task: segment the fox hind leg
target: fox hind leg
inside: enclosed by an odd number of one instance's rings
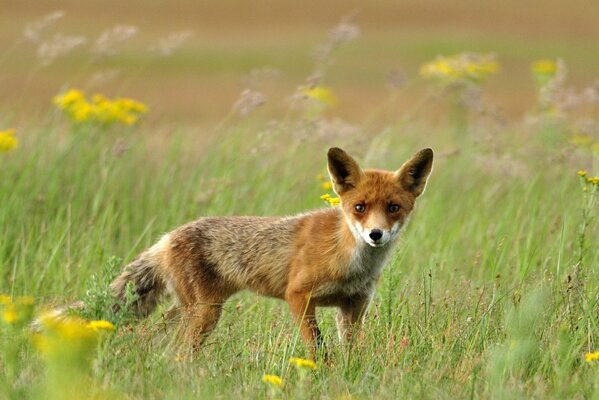
[[[186,335],[194,350],[198,350],[205,340],[208,335],[216,326],[222,314],[223,301],[219,302],[197,302],[186,307],[185,312]]]

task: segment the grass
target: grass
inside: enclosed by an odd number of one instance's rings
[[[199,136],[196,126],[149,120],[133,128],[72,125],[57,111],[35,113],[23,121],[10,107],[0,120],[0,130],[17,120],[19,148],[0,155],[0,292],[12,297],[34,296],[38,310],[84,299],[89,306],[87,318],[109,318],[118,328],[85,352],[86,361],[75,365],[35,351],[30,331],[0,319],[0,392],[4,398],[222,398],[323,398],[327,399],[396,398],[594,398],[598,392],[599,364],[585,361],[585,353],[598,350],[599,264],[596,191],[583,192],[577,170],[583,168],[597,174],[597,154],[569,142],[581,117],[597,121],[596,109],[580,108],[561,120],[540,112],[537,123],[497,118],[492,109],[467,109],[459,124],[445,114],[456,98],[441,92],[427,103],[412,96],[411,87],[390,95],[375,94],[379,109],[360,96],[361,122],[350,128],[330,127],[332,113],[318,108],[291,110],[286,102],[276,101],[271,110],[242,118],[230,113],[209,138]],[[203,215],[289,215],[324,206],[317,174],[326,174],[325,153],[331,146],[342,146],[364,165],[393,170],[421,147],[433,147],[436,155],[432,176],[392,261],[386,267],[364,327],[364,340],[344,347],[338,342],[332,309],[320,309],[318,317],[331,354],[331,363],[311,371],[290,366],[289,357],[307,357],[285,303],[242,292],[229,300],[218,327],[198,353],[193,355],[177,341],[176,326],[162,319],[167,303],[148,319],[132,323],[108,311],[108,284],[121,267],[169,230]],[[514,60],[525,56],[526,44],[488,38],[462,41],[413,37],[396,48],[415,66],[441,51],[492,48]],[[375,41],[384,53],[395,44],[382,32],[337,56],[340,64],[331,66],[330,81],[348,91],[347,81],[364,74],[354,93],[376,84],[373,73],[363,73],[359,61],[375,60]],[[236,75],[258,59],[271,59],[296,78],[305,68],[292,69],[295,49],[286,61],[268,51],[233,54],[219,47],[207,52],[205,70],[223,74],[222,64],[237,64],[226,75]],[[173,61],[143,68],[150,78],[158,70],[177,72],[199,60],[187,48]],[[581,46],[570,53],[589,62],[581,70],[597,63],[596,55],[584,54],[585,45],[568,38]],[[282,390],[262,382],[263,374],[276,374],[286,382]],[[397,98],[407,98],[413,109],[397,106]],[[137,66],[134,51],[120,59]],[[302,35],[301,53],[312,47]],[[158,80],[149,79],[147,84],[163,88]],[[527,69],[528,58],[516,67]],[[343,62],[356,60],[352,69]],[[415,77],[414,86],[426,86]],[[543,56],[545,46],[534,50]]]
[[[266,373],[281,375],[288,385],[277,396],[338,398],[347,394],[355,398],[543,397],[592,396],[596,389],[597,366],[585,363],[582,354],[595,349],[597,338],[597,276],[596,225],[591,224],[586,236],[589,244],[581,265],[577,263],[577,237],[583,199],[575,169],[537,157],[526,158],[527,173],[519,177],[486,166],[487,150],[466,139],[459,144],[460,152],[450,157],[442,154],[457,145],[446,131],[424,133],[417,128],[397,127],[340,141],[361,159],[376,167],[395,168],[421,145],[431,145],[438,151],[434,172],[393,261],[387,266],[366,322],[364,341],[346,349],[338,345],[332,310],[320,310],[321,325],[332,352],[332,364],[303,375],[287,364],[289,356],[305,356],[284,303],[244,293],[229,300],[221,323],[198,355],[188,359],[176,341],[173,329],[162,324],[159,312],[147,321],[121,326],[99,349],[93,371],[94,383],[111,393],[133,398],[260,397],[272,395],[260,378]],[[186,132],[175,132],[163,141],[164,147],[154,148],[145,129],[124,132],[86,128],[74,131],[54,114],[45,119],[33,122],[17,151],[3,155],[0,219],[2,292],[12,295],[34,295],[39,304],[63,304],[83,297],[93,283],[108,282],[116,270],[104,267],[114,255],[126,263],[164,232],[201,215],[285,215],[321,206],[316,175],[323,172],[327,142],[319,140],[298,141],[284,128],[275,128],[266,136],[255,135],[265,127],[257,120],[227,126],[224,138],[207,149],[196,148]],[[42,359],[30,350],[20,354],[22,367],[12,388],[27,397],[39,395]],[[131,148],[117,156],[112,146],[124,136]],[[544,148],[545,156],[557,150]]]

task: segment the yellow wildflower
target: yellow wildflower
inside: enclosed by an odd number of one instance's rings
[[[532,63],[530,67],[533,76],[539,86],[544,86],[549,83],[551,79],[555,76],[558,70],[558,65],[555,61],[549,60],[539,60]]]
[[[314,99],[320,102],[325,105],[330,106],[335,106],[337,103],[337,99],[333,92],[330,88],[323,86],[316,86],[310,87],[306,86],[300,88],[300,91],[303,96]]]
[[[18,319],[18,315],[16,309],[14,305],[10,304],[4,310],[2,314],[2,317],[5,322],[9,324],[14,324]]]
[[[591,177],[587,178],[587,182],[593,185],[599,185],[599,176],[595,177]]]
[[[583,177],[585,177],[587,175],[587,171],[585,170],[580,170],[577,172],[578,176]]]
[[[340,203],[340,199],[337,197],[332,197],[328,194],[323,194],[325,195],[321,195],[320,198],[321,199],[333,206],[339,205]]]
[[[300,358],[299,358],[294,357],[290,358],[289,362],[300,368],[305,368],[316,369],[317,367],[315,362],[311,360]]]
[[[329,190],[332,189],[332,183],[330,181],[326,181],[321,183],[321,188],[325,190]]]
[[[574,134],[570,139],[570,143],[571,143],[578,146],[585,146],[590,145],[592,141],[592,137],[590,135],[586,134]]]
[[[108,330],[112,331],[115,330],[115,327],[111,322],[103,320],[93,320],[95,321],[90,321],[87,325],[88,328],[90,328],[95,331]]]
[[[276,387],[283,387],[284,385],[283,379],[276,375],[266,374],[262,376],[262,381],[265,383],[272,385]]]
[[[595,351],[597,352],[593,352],[587,353],[585,355],[585,361],[590,362],[597,360],[599,360],[599,351]]]
[[[121,123],[128,126],[135,125],[139,120],[140,115],[148,112],[148,107],[143,103],[127,98],[119,98],[111,100],[100,94],[96,94],[92,96],[91,102],[87,100],[83,92],[73,89],[66,93],[54,97],[54,103],[70,117],[74,122],[81,123],[85,122],[98,123],[104,125],[108,125],[114,123]]]
[[[54,314],[50,313],[44,313],[40,318],[42,325],[42,332],[32,337],[33,344],[41,353],[51,358],[63,359],[72,357],[84,359],[90,355],[97,343],[99,336],[97,331],[88,326],[88,322],[82,319],[71,317],[58,317]]]
[[[9,129],[4,131],[0,131],[0,151],[2,151],[6,152],[11,150],[18,146],[18,140],[14,137],[15,131],[14,129]]]
[[[18,322],[23,322],[29,320],[33,311],[34,299],[29,296],[17,297],[14,303],[8,295],[0,295],[0,304],[3,305],[2,316],[2,320],[9,324],[14,324]]]
[[[466,53],[461,53],[451,56],[439,56],[434,60],[424,64],[420,69],[420,75],[426,79],[437,80],[443,83],[450,83],[462,80],[467,80],[477,82],[484,80],[487,76],[498,72],[501,66],[495,61],[495,57],[490,54]]]
[[[53,97],[53,103],[61,109],[66,109],[73,105],[78,103],[85,102],[85,97],[83,92],[76,89],[72,89],[63,94],[57,95]]]
[[[552,75],[556,73],[557,69],[557,65],[555,61],[551,60],[536,60],[531,65],[531,70],[533,74],[543,74]]]

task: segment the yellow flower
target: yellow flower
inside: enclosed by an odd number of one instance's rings
[[[2,320],[9,324],[14,324],[17,322],[21,322],[26,321],[30,318],[33,311],[34,299],[29,296],[17,297],[14,303],[8,295],[0,295],[0,304],[3,305],[2,316]]]
[[[597,360],[599,360],[599,351],[595,351],[597,352],[586,353],[585,356],[585,361],[590,362]]]
[[[262,376],[262,381],[265,383],[272,385],[276,387],[283,387],[284,383],[282,379],[278,376],[276,375],[266,374]]]
[[[18,315],[15,307],[12,304],[7,306],[3,312],[2,317],[5,322],[9,324],[14,324],[18,319]]]
[[[0,151],[6,152],[16,148],[18,144],[18,140],[14,137],[15,131],[14,129],[9,129],[4,131],[0,131]]]
[[[329,190],[332,189],[332,183],[329,181],[325,182],[322,182],[321,184],[321,188],[325,190]]]
[[[53,97],[53,103],[60,108],[64,109],[68,108],[74,104],[86,101],[84,93],[82,91],[75,89],[71,89],[65,93]]]
[[[318,86],[310,87],[306,86],[300,88],[300,91],[303,96],[314,99],[328,106],[335,106],[337,103],[337,99],[333,92],[330,88],[323,86]]]
[[[40,316],[40,320],[42,324],[42,331],[32,337],[33,344],[41,353],[50,358],[61,360],[76,358],[85,359],[91,355],[98,341],[99,333],[90,327],[88,322],[80,318],[57,316],[51,313],[46,313]]]
[[[88,122],[109,125],[115,123],[121,123],[128,126],[135,125],[139,120],[140,115],[148,112],[148,107],[143,103],[127,98],[119,98],[111,100],[100,94],[93,94],[91,102],[88,102],[83,92],[73,89],[66,93],[54,97],[53,102],[71,118],[75,122],[79,123]]]
[[[599,185],[599,176],[595,177],[591,177],[587,178],[587,182],[593,185]]]
[[[592,137],[590,135],[586,134],[574,134],[570,139],[570,143],[571,143],[578,146],[585,146],[590,145],[592,141]]]
[[[580,170],[577,172],[578,176],[583,177],[585,177],[587,175],[587,171],[585,170]]]
[[[426,79],[436,80],[446,84],[462,80],[467,80],[477,82],[484,80],[489,75],[497,73],[501,67],[492,54],[464,53],[460,53],[452,56],[439,56],[434,60],[424,64],[420,69],[420,75]]]
[[[321,199],[333,206],[339,205],[340,203],[340,198],[336,197],[332,197],[328,194],[323,194],[325,195],[321,195],[320,198]]]
[[[90,328],[95,331],[107,330],[114,331],[115,327],[111,322],[103,320],[93,320],[95,321],[90,321],[87,325],[88,328]]]
[[[316,369],[317,367],[315,362],[311,360],[300,358],[299,358],[294,357],[290,358],[289,362],[300,368],[305,368]]]
[[[531,64],[531,70],[533,74],[544,74],[551,75],[555,74],[557,70],[557,66],[554,60],[537,60]]]

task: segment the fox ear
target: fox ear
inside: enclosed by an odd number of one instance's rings
[[[356,187],[361,178],[362,178],[363,172],[355,160],[342,149],[334,147],[329,149],[327,156],[328,156],[328,171],[332,181],[334,191],[339,195],[340,195],[350,189]]]
[[[409,160],[403,164],[395,174],[404,188],[413,193],[415,197],[416,197],[423,193],[427,183],[427,179],[432,169],[433,161],[433,151],[429,147],[418,152]]]

